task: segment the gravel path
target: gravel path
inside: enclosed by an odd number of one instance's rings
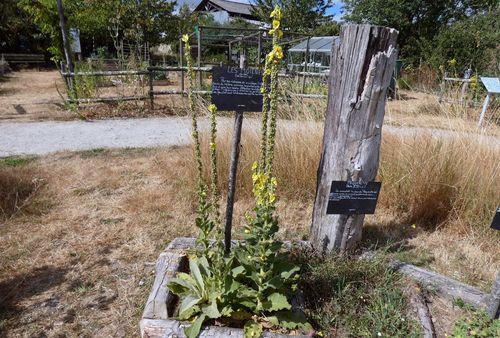
[[[38,155],[67,150],[86,150],[98,148],[152,147],[159,146],[187,145],[190,141],[190,120],[185,118],[169,117],[166,118],[130,119],[118,120],[104,120],[88,122],[84,121],[64,121],[13,123],[0,123],[0,157],[31,154]]]
[[[190,119],[183,117],[167,117],[163,118],[101,120],[88,122],[84,121],[78,121],[22,122],[8,122],[0,123],[0,157],[19,155],[41,155],[59,151],[87,150],[101,148],[151,147],[162,146],[181,146],[189,144],[191,139],[190,130]],[[477,141],[486,143],[493,147],[500,147],[500,139],[495,136],[428,128],[397,127],[384,125],[384,132],[398,135],[402,137],[409,138],[422,134],[428,134],[435,138],[443,140],[449,140],[457,138],[473,138]],[[317,123],[313,122],[285,121],[281,120],[279,123],[282,130],[301,128],[306,132],[310,128],[316,127]],[[244,122],[244,129],[258,132],[260,125],[260,120],[246,118]],[[219,118],[219,130],[232,130],[234,121],[230,118]],[[208,121],[203,118],[200,122],[200,129],[209,127]]]

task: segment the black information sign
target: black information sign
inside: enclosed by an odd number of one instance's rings
[[[214,67],[212,70],[212,103],[221,111],[237,111],[258,112],[262,111],[263,97],[260,91],[262,86],[262,72],[257,69],[242,69],[235,67]]]
[[[496,230],[500,230],[500,206],[498,207],[497,208],[496,213],[493,219],[491,226],[492,229]]]
[[[366,214],[374,214],[381,186],[381,182],[371,182],[367,183],[357,182],[333,181],[331,187],[327,209],[327,214],[349,214],[353,215]]]

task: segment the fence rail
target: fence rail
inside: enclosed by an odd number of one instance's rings
[[[101,71],[94,71],[74,72],[60,71],[61,75],[64,79],[73,96],[66,100],[71,103],[98,103],[140,100],[148,100],[152,109],[154,106],[154,100],[156,96],[169,95],[187,95],[184,78],[184,73],[188,72],[188,67],[176,66],[151,66],[144,70]],[[97,98],[78,98],[75,90],[72,86],[74,78],[83,77],[114,77],[117,76],[148,76],[149,91],[144,95],[122,96],[116,96]],[[154,77],[156,72],[180,72],[181,80],[179,85],[179,89],[175,89],[155,90],[154,86]],[[328,78],[328,73],[299,72],[291,73],[280,73],[279,77],[291,78],[299,76],[305,78]],[[316,99],[324,99],[327,95],[317,94],[307,94],[303,92],[301,93],[288,93],[286,97],[296,97]],[[204,67],[193,67],[192,70],[199,73],[211,73],[213,66],[206,66]],[[194,90],[193,93],[200,95],[209,95],[212,91],[202,90]]]

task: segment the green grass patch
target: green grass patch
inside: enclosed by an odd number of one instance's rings
[[[0,161],[0,166],[9,167],[19,167],[23,166],[32,162],[37,158],[33,156],[11,156],[9,157],[1,158]]]
[[[407,301],[403,291],[404,283],[401,275],[393,271],[388,267],[383,258],[376,258],[372,260],[363,260],[335,255],[323,257],[315,257],[306,253],[298,253],[297,258],[301,267],[301,280],[299,285],[304,294],[307,317],[313,322],[315,327],[326,336],[371,337],[381,336],[386,337],[420,337],[420,326],[414,319],[407,317]]]
[[[500,337],[500,319],[492,319],[485,311],[477,310],[470,305],[466,304],[461,300],[457,300],[454,304],[468,312],[466,316],[460,318],[455,324],[451,336],[457,338],[482,337]]]
[[[84,159],[89,158],[100,156],[107,153],[108,151],[107,149],[103,148],[96,148],[94,149],[79,151],[77,153],[80,157]]]

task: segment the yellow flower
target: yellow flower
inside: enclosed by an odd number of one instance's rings
[[[280,27],[280,21],[275,19],[272,22],[272,26],[274,30],[275,30]]]
[[[448,61],[449,66],[454,67],[457,65],[457,60],[454,58]]]
[[[211,113],[215,113],[217,111],[217,107],[213,104],[210,104],[208,107],[208,108]]]
[[[280,7],[276,6],[274,10],[271,12],[270,17],[275,19],[277,20],[281,20],[282,16],[282,13]]]
[[[189,41],[189,35],[185,34],[182,36],[182,41],[186,43]]]
[[[258,164],[256,160],[252,165],[252,171],[253,171],[257,170],[258,166]]]
[[[211,142],[210,144],[210,148],[212,151],[216,150],[216,143]]]

